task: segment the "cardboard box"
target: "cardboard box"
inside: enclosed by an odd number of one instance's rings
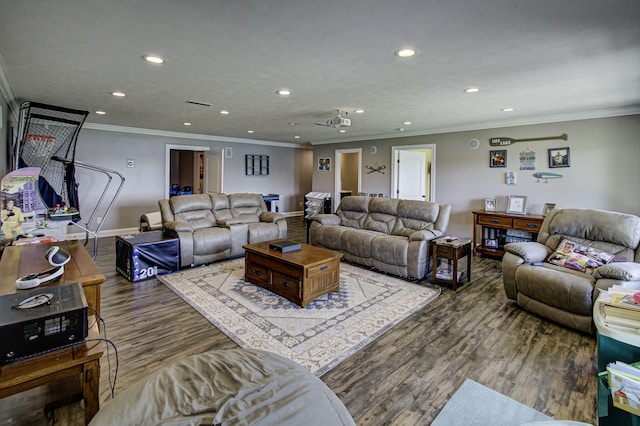
[[[116,237],[116,271],[130,281],[134,282],[177,271],[180,269],[179,243],[178,238],[169,238],[164,236],[162,231],[154,231],[127,235]]]

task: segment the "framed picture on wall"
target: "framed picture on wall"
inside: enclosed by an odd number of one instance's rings
[[[548,149],[549,163],[549,168],[553,168],[570,167],[570,151],[569,147],[564,147],[562,148],[556,148]]]
[[[490,168],[503,168],[507,166],[507,150],[490,150]]]
[[[321,157],[319,158],[318,159],[318,170],[321,171],[331,171],[331,158],[329,157]]]

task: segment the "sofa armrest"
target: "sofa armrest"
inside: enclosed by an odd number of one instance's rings
[[[313,216],[310,219],[319,223],[323,225],[336,226],[340,225],[341,222],[340,217],[334,214],[317,214]]]
[[[551,254],[551,250],[544,245],[536,242],[519,242],[515,243],[509,243],[504,246],[504,250],[522,258],[525,263],[534,263],[543,262]]]
[[[438,238],[442,237],[444,235],[442,231],[435,229],[431,230],[424,230],[416,231],[412,233],[408,236],[409,241],[429,241]]]
[[[165,230],[177,233],[178,232],[193,232],[193,226],[189,222],[181,221],[168,221],[163,223],[163,227]]]
[[[601,278],[607,278],[625,281],[640,281],[640,264],[632,262],[613,262],[599,267],[594,272],[594,276]]]
[[[277,221],[285,219],[285,218],[284,214],[276,212],[262,212],[259,217],[259,220],[262,222],[272,223],[276,223]]]

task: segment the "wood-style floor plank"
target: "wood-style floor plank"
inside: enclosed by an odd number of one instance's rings
[[[472,280],[455,292],[443,287],[441,296],[321,377],[346,405],[358,425],[424,425],[430,423],[463,382],[469,378],[553,417],[597,424],[596,400],[597,384],[596,340],[521,310],[505,298],[499,260],[475,257],[472,263]],[[117,345],[120,363],[117,380],[116,395],[143,377],[172,361],[211,349],[234,348],[236,344],[156,279],[132,283],[115,273],[115,238],[102,238],[96,262],[108,279],[102,288],[102,311],[108,337]],[[46,392],[39,390],[0,400],[0,424],[81,424],[80,404],[72,404],[49,415],[33,408],[46,399]],[[104,356],[101,362],[100,400],[103,405],[110,402],[109,375],[113,378],[115,361],[111,350],[111,372]],[[289,240],[304,241],[306,229],[301,218],[289,218]]]

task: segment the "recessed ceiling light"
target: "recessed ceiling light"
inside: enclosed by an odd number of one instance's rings
[[[107,113],[104,111],[99,110],[94,112],[97,114],[100,115],[104,115]]]
[[[394,52],[395,55],[399,57],[405,58],[414,56],[417,52],[415,49],[408,48],[404,48],[398,50]]]
[[[222,115],[226,115],[230,114],[229,111],[225,110],[221,110],[218,112]]]
[[[365,111],[362,109],[358,109],[354,111],[355,113],[360,114],[364,113]]]
[[[247,133],[253,134],[255,132],[252,130],[248,130]]]
[[[300,136],[296,135],[293,137],[296,139],[300,139]]]
[[[112,92],[112,95],[118,97],[124,97],[127,95],[123,92],[119,91],[114,91],[116,92]]]
[[[190,126],[193,124],[189,122],[187,122],[182,123],[186,126]]]
[[[466,93],[476,93],[480,91],[480,89],[476,87],[470,87],[463,90]]]
[[[514,108],[504,108],[500,110],[503,112],[510,112],[514,111]]]
[[[157,56],[150,55],[146,55],[142,57],[144,60],[150,63],[157,64],[162,64],[166,61],[162,58]]]
[[[298,125],[298,123],[296,122],[289,122],[288,124],[292,126]]]
[[[410,125],[413,123],[410,121],[405,121],[404,120],[403,125]]]
[[[276,92],[277,94],[283,96],[287,96],[291,94],[291,92],[289,90],[285,89],[281,89]]]
[[[338,131],[341,133],[346,133],[346,130],[342,129]]]

